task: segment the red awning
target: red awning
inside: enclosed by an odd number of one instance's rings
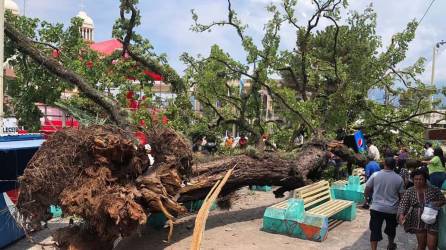
[[[121,42],[119,40],[115,39],[110,39],[112,40],[109,40],[92,44],[90,46],[91,49],[98,52],[103,55],[108,56],[112,55],[116,50],[122,50],[123,47]]]
[[[109,40],[92,44],[90,46],[91,49],[103,55],[108,56],[112,55],[116,50],[122,50],[123,47],[122,42],[116,39],[112,39],[110,40]],[[148,70],[144,70],[144,74],[156,81],[161,81],[165,79],[160,75]],[[130,79],[133,79],[133,76],[129,76]]]
[[[144,70],[144,74],[148,76],[154,80],[156,81],[160,81],[164,80],[162,76],[148,70]]]

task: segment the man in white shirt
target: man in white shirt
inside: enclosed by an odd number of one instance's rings
[[[426,142],[424,146],[425,150],[424,155],[425,160],[429,160],[433,158],[434,154],[434,149],[432,148],[432,144],[430,142]]]
[[[372,140],[370,138],[367,142],[368,146],[368,154],[372,159],[373,157],[374,161],[379,161],[380,157],[380,154],[378,148],[374,145]]]

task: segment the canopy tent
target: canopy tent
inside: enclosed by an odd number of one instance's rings
[[[24,232],[18,224],[13,216],[16,212],[15,203],[17,202],[18,194],[18,177],[22,175],[28,162],[44,141],[41,135],[16,135],[12,136],[0,136],[0,181],[0,207],[0,249],[23,237],[24,236]]]

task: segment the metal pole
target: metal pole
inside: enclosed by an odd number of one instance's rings
[[[0,0],[0,134],[4,133],[3,132],[4,122],[4,111],[3,109],[4,97],[3,83],[4,73],[4,43],[4,0]]]
[[[432,87],[434,85],[435,69],[435,62],[436,58],[435,60],[436,54],[436,44],[433,48],[432,66],[431,82]]]

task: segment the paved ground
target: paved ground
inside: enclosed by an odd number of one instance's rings
[[[248,190],[244,189],[238,192],[242,198],[237,201],[229,211],[213,211],[208,218],[202,244],[202,250],[221,249],[241,249],[245,250],[256,249],[272,249],[277,250],[284,249],[304,249],[308,250],[325,249],[334,249],[351,250],[369,249],[369,236],[368,225],[369,215],[367,210],[358,209],[357,218],[354,222],[344,222],[329,233],[327,240],[321,243],[302,240],[286,236],[267,233],[260,230],[262,223],[263,212],[266,207],[279,201],[273,198],[272,193],[258,192],[251,194]],[[167,236],[166,230],[157,231],[147,227],[142,228],[140,237],[136,235],[122,240],[116,248],[120,250],[135,249],[168,249],[177,250],[189,249],[191,241],[191,235],[193,230],[194,216],[190,216],[179,220],[175,226],[173,241],[169,244],[162,242]],[[397,239],[398,249],[416,249],[416,240],[413,235],[408,235],[398,228]],[[8,248],[9,250],[28,249],[43,249],[32,245],[23,240]],[[50,240],[48,236],[53,228],[61,225],[61,223],[50,225],[50,229],[39,233],[34,237],[41,242],[43,239]],[[387,243],[385,239],[379,245],[380,249],[386,249]]]

